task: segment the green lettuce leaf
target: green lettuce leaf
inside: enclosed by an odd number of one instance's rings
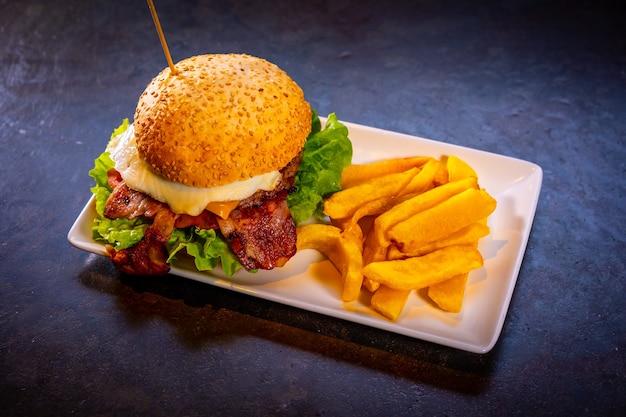
[[[128,118],[124,118],[126,119],[123,119],[122,124],[116,128],[114,130],[111,135],[111,139],[123,133],[130,127],[130,123]]]
[[[230,249],[229,245],[222,235],[214,230],[207,230],[194,227],[184,229],[175,229],[168,242],[169,259],[166,261],[171,262],[175,260],[178,253],[184,249],[187,254],[193,257],[196,268],[200,271],[208,271],[212,270],[220,263],[226,275],[231,276],[238,270],[244,268]]]
[[[134,245],[140,241],[150,224],[139,218],[131,220],[123,219],[108,219],[103,217],[95,218],[92,228],[92,232],[94,240],[103,242],[111,245],[117,250],[125,249]]]
[[[332,112],[328,117],[323,131],[317,113],[313,110],[312,131],[305,142],[302,159],[295,180],[294,188],[295,192],[290,194],[287,199],[290,211],[294,220],[298,224],[314,216],[320,219],[324,219],[323,208],[324,199],[336,192],[341,190],[340,183],[343,169],[351,164],[353,151],[351,142],[348,137],[348,128],[338,121],[336,115]]]
[[[94,160],[94,168],[89,171],[89,175],[94,179],[95,183],[91,190],[95,197],[97,217],[92,226],[92,233],[94,240],[112,245],[117,250],[125,249],[132,246],[141,240],[150,223],[146,219],[137,218],[132,220],[124,219],[109,219],[104,216],[104,208],[112,190],[108,182],[107,172],[114,167],[114,163],[106,151]],[[119,127],[115,129],[111,137],[117,136],[125,131],[129,125],[128,119],[124,119],[123,123]]]
[[[103,217],[104,208],[107,200],[113,190],[108,183],[107,174],[108,170],[114,167],[114,164],[110,157],[108,152],[104,151],[94,162],[94,168],[89,171],[89,175],[95,180],[96,184],[91,188],[91,192],[95,195],[96,203],[96,210],[99,216]]]

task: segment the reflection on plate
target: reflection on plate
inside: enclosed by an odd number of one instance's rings
[[[202,273],[195,270],[192,263],[182,259],[172,266],[172,274],[307,310],[475,353],[485,353],[492,349],[500,334],[520,268],[533,220],[542,182],[542,169],[532,163],[508,157],[420,138],[349,123],[345,123],[349,130],[354,149],[353,163],[362,163],[391,157],[421,155],[438,158],[444,155],[456,155],[470,164],[477,172],[480,183],[499,203],[490,220],[491,234],[480,241],[479,248],[485,260],[484,266],[470,274],[462,312],[457,314],[447,313],[434,307],[418,292],[413,291],[397,323],[391,322],[376,313],[367,306],[367,299],[347,304],[341,301],[339,275],[321,255],[311,250],[300,251],[284,268],[252,274],[242,271],[229,278],[218,270],[208,273]],[[95,213],[93,201],[89,200],[69,232],[68,237],[71,244],[86,251],[105,255],[104,246],[92,240],[91,226]]]

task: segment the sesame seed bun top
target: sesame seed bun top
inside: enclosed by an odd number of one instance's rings
[[[311,128],[311,110],[300,87],[281,69],[268,61],[247,55],[231,54],[210,54],[191,57],[176,63],[177,74],[172,75],[168,67],[155,77],[140,96],[134,119],[134,124],[138,153],[157,172],[171,181],[204,188],[225,185],[283,168],[300,153]]]

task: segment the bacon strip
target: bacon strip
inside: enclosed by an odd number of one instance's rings
[[[123,182],[121,175],[115,168],[112,168],[107,171],[107,177],[108,183],[112,189],[115,189],[120,182]]]
[[[160,275],[168,273],[170,269],[167,259],[169,255],[166,245],[169,238],[174,228],[175,214],[166,208],[157,212],[154,218],[154,222],[146,231],[143,237],[138,243],[131,247],[117,251],[112,246],[107,245],[106,249],[109,256],[120,271],[130,274],[147,275]]]
[[[130,189],[115,170],[110,170],[108,177],[109,184],[113,187],[113,191],[106,203],[104,214],[108,219],[125,218],[130,219],[142,216],[154,221],[146,231],[142,239],[135,246],[117,251],[110,245],[105,248],[109,256],[118,269],[128,274],[149,275],[160,275],[168,273],[170,269],[167,259],[169,255],[166,244],[174,228],[180,228],[196,226],[206,229],[217,229],[218,225],[214,215],[206,210],[198,216],[182,215],[177,215],[171,211],[167,205],[156,200],[141,192]]]
[[[175,228],[185,228],[193,226],[197,226],[201,229],[211,230],[212,229],[218,229],[219,227],[217,220],[217,216],[213,213],[208,211],[209,210],[204,210],[201,214],[197,216],[193,216],[186,214],[181,214],[177,215],[175,223]]]
[[[168,206],[152,198],[141,192],[130,189],[123,180],[116,185],[108,199],[104,211],[105,217],[113,219],[118,218],[123,218],[132,219],[141,216],[148,218],[153,218],[161,210]]]
[[[222,234],[229,240],[232,250],[246,269],[270,269],[283,266],[296,252],[296,227],[287,206],[286,197],[287,191],[283,190],[273,198],[264,200],[261,204],[255,206],[238,208],[232,211],[228,219],[218,219]]]

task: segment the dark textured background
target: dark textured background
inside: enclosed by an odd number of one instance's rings
[[[132,114],[141,90],[166,63],[145,1],[0,0],[0,375],[0,415],[175,416],[192,415],[440,415],[619,415],[626,407],[626,323],[624,294],[626,231],[624,224],[626,137],[626,14],[620,2],[525,0],[503,1],[215,1],[155,1],[174,60],[206,52],[243,52],[268,58],[286,70],[303,88],[309,101],[322,115],[335,112],[344,120],[486,150],[535,162],[544,168],[544,183],[529,244],[502,335],[494,350],[484,356],[471,354],[294,309],[174,277],[147,279],[119,276],[107,259],[72,248],[65,239],[68,230],[89,196],[91,162],[103,150],[112,129]]]

